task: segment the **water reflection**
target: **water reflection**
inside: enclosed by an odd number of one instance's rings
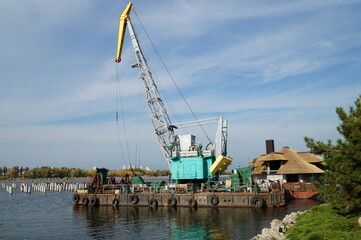
[[[85,222],[88,235],[93,238],[115,238],[144,239],[244,239],[248,239],[259,233],[263,227],[269,227],[269,223],[272,219],[277,218],[282,219],[288,212],[303,210],[320,203],[318,201],[308,200],[291,201],[287,207],[279,208],[254,209],[250,208],[175,208],[159,207],[159,208],[127,206],[114,208],[110,206],[101,206],[96,208],[92,207],[74,206],[74,222]]]

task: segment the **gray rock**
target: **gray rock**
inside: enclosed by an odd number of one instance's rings
[[[278,240],[282,240],[285,239],[284,234],[277,231],[273,229],[271,229],[270,228],[269,233],[272,237],[272,239]]]
[[[282,220],[277,219],[273,219],[270,224],[270,228],[264,228],[262,229],[262,233],[256,236],[251,240],[285,240],[286,238],[285,233],[287,229],[293,225],[296,221],[297,217],[303,213],[305,212],[303,212],[297,211],[299,212],[293,212],[285,216],[286,217]],[[361,225],[361,218],[360,216],[359,221],[360,227]]]
[[[271,224],[271,229],[272,229],[280,233],[284,233],[287,229],[287,228],[284,223],[284,222],[278,219],[275,219],[271,221],[270,226]]]
[[[285,216],[285,219],[284,217],[283,221],[287,227],[288,228],[294,224],[299,214],[298,214],[294,212],[293,212],[290,214]]]
[[[274,238],[271,233],[271,230],[267,228],[263,228],[265,229],[262,229],[261,239],[264,240],[274,240]]]

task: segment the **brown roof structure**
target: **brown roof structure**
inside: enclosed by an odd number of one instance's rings
[[[253,173],[256,174],[262,174],[262,173],[266,166],[266,162],[273,161],[282,161],[281,165],[276,174],[307,174],[324,173],[324,171],[311,163],[323,163],[323,159],[313,154],[305,152],[298,152],[288,147],[283,147],[283,148],[275,152],[270,153],[266,155],[261,156],[252,160],[253,166],[255,167]]]

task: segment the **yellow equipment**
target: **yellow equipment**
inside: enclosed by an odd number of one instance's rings
[[[126,26],[127,22],[126,22],[129,18],[130,11],[132,6],[132,4],[130,1],[120,16],[119,22],[118,37],[117,48],[116,53],[115,62],[120,62],[121,60],[121,56],[123,45],[125,32],[126,30]]]
[[[214,163],[211,165],[210,170],[211,174],[215,175],[217,172],[218,170],[221,175],[227,168],[231,163],[233,159],[230,157],[226,157],[222,155],[219,155]]]

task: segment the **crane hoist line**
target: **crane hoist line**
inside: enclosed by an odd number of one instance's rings
[[[201,126],[202,122],[206,124],[214,122],[218,122],[218,124],[215,141],[207,143],[203,149],[203,145],[198,143],[195,136],[191,134],[176,135],[175,131],[178,127],[172,124],[149,67],[144,56],[136,35],[131,21],[130,14],[132,8],[132,4],[130,1],[120,16],[119,21],[118,37],[115,62],[120,63],[125,36],[126,29],[128,28],[136,59],[136,63],[132,65],[132,68],[138,68],[139,72],[139,78],[143,84],[147,106],[153,126],[154,130],[167,161],[171,165],[172,179],[177,183],[200,182],[208,182],[218,180],[219,175],[230,165],[232,158],[227,157],[227,140],[228,122],[223,116],[211,121],[205,121],[199,120],[193,121],[193,125],[197,124]],[[179,123],[180,128],[186,125],[193,126],[191,121],[186,124]]]

